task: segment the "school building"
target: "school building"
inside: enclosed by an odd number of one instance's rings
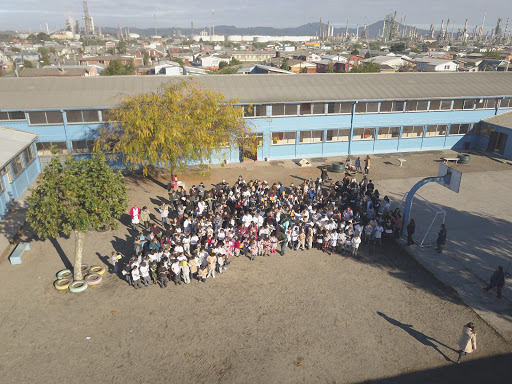
[[[287,159],[451,149],[461,149],[486,146],[492,133],[490,129],[482,129],[482,121],[512,110],[512,73],[500,72],[478,72],[474,73],[410,73],[376,74],[232,75],[216,75],[202,76],[195,79],[202,87],[223,93],[227,99],[236,99],[259,139],[259,147],[256,156],[246,153],[246,157],[262,160]],[[119,104],[123,97],[145,92],[155,92],[165,84],[183,80],[179,77],[151,76],[119,76],[113,77],[65,78],[0,78],[0,125],[38,135],[36,142],[37,152],[42,159],[50,155],[50,147],[54,145],[61,154],[84,155],[90,153],[97,129],[105,120],[105,112]],[[244,148],[233,148],[220,154],[218,161],[239,162],[244,154]],[[498,144],[505,148],[512,143],[503,143],[504,135]]]

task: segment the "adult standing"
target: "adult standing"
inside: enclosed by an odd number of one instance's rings
[[[159,210],[161,217],[162,228],[166,228],[169,211],[167,206],[164,202],[160,208]]]
[[[358,157],[355,162],[355,167],[356,173],[361,172],[359,173],[363,173],[361,165],[361,162],[360,157]]]
[[[139,207],[135,206],[133,207],[132,207],[130,211],[131,221],[132,227],[139,232],[140,232],[139,227],[140,219],[140,215],[141,211]]]
[[[476,332],[475,325],[471,322],[465,325],[464,325],[463,329],[462,334],[459,340],[459,354],[457,364],[460,364],[461,358],[463,355],[467,355],[467,353],[471,353],[476,350],[477,346],[476,345]]]
[[[147,207],[148,206],[144,206],[140,214],[140,221],[143,223],[144,229],[149,230],[150,228],[150,213]]]
[[[442,249],[446,242],[447,231],[446,228],[445,224],[441,224],[441,229],[438,233],[438,237],[436,241],[437,246],[436,250],[438,253],[442,253]]]
[[[367,155],[365,159],[365,174],[369,174],[370,167],[371,163],[371,160],[369,155]]]
[[[406,228],[407,230],[407,245],[409,246],[412,244],[414,244],[413,237],[412,237],[415,231],[415,222],[413,218],[411,218],[409,223]]]
[[[497,286],[497,297],[500,298],[502,297],[502,289],[504,285],[505,281],[505,275],[503,271],[503,267],[502,266],[498,266],[498,268],[493,274],[491,277],[489,286],[484,289],[487,291]]]

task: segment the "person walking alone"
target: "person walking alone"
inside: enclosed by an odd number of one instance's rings
[[[437,245],[436,250],[438,253],[442,253],[442,249],[446,242],[447,231],[445,225],[446,224],[441,224],[441,229],[438,233],[438,237],[436,243]]]
[[[476,344],[476,332],[475,325],[471,322],[465,325],[464,325],[463,329],[462,334],[459,340],[459,354],[457,364],[460,364],[461,358],[464,354],[464,356],[475,351],[477,347]]]
[[[365,174],[369,174],[370,167],[371,163],[371,160],[369,155],[367,155],[367,158],[366,156],[364,163],[365,161]]]
[[[406,228],[407,232],[407,245],[409,246],[412,244],[414,244],[413,237],[412,237],[415,231],[415,222],[413,218],[411,218],[409,223]]]
[[[503,271],[503,267],[502,266],[498,266],[498,268],[493,274],[491,277],[489,286],[483,289],[488,292],[491,288],[497,287],[497,297],[500,298],[502,297],[502,289],[504,285],[505,281],[505,275]]]

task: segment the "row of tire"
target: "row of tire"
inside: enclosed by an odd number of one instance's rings
[[[92,286],[101,283],[103,275],[105,272],[105,268],[98,266],[90,266],[86,264],[82,264],[81,268],[82,270],[82,275],[85,276],[83,280],[77,280],[73,281],[73,275],[72,271],[68,269],[62,270],[57,273],[57,279],[54,283],[54,286],[56,289],[61,291],[68,290],[73,293],[78,293],[82,292],[86,290],[88,286]]]

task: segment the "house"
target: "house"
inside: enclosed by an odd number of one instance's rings
[[[478,65],[479,72],[480,71],[503,71],[507,70],[507,66],[507,62],[503,60],[493,60],[483,59]],[[509,68],[508,70],[512,70],[512,67],[508,66]]]
[[[181,75],[180,65],[178,63],[171,61],[163,61],[151,68],[151,69],[150,73],[155,75],[176,76]]]
[[[290,71],[294,73],[316,73],[316,64],[303,61],[300,61],[296,62],[297,60],[292,59],[288,61],[290,66]]]
[[[347,72],[349,67],[348,64],[347,60],[343,61],[336,61],[324,59],[320,60],[320,61],[315,63],[316,65],[316,73],[328,73],[332,71],[332,72],[337,73]]]
[[[415,60],[416,64],[415,70],[418,72],[456,72],[458,68],[458,64],[451,60],[444,59],[424,58],[419,58]]]
[[[384,68],[389,67],[393,69],[394,71],[398,71],[401,67],[408,65],[412,60],[407,57],[391,54],[389,55],[381,56],[377,56],[363,60],[364,63],[373,63],[380,67]]]
[[[248,74],[295,74],[293,73],[276,67],[258,64],[255,64],[248,72]]]
[[[348,58],[349,69],[353,67],[353,66],[357,66],[361,63],[360,62],[365,60],[365,58],[361,56],[355,55],[353,55]]]
[[[111,61],[120,60],[123,65],[133,62],[134,67],[142,66],[144,64],[143,55],[108,55],[106,56],[99,56],[83,57],[79,58],[79,64],[88,66],[93,65],[101,65],[108,66]]]
[[[69,66],[63,67],[49,66],[51,67],[35,68],[25,68],[19,73],[19,77],[79,77],[98,76],[97,70],[95,66],[91,66],[87,67],[83,66]]]

